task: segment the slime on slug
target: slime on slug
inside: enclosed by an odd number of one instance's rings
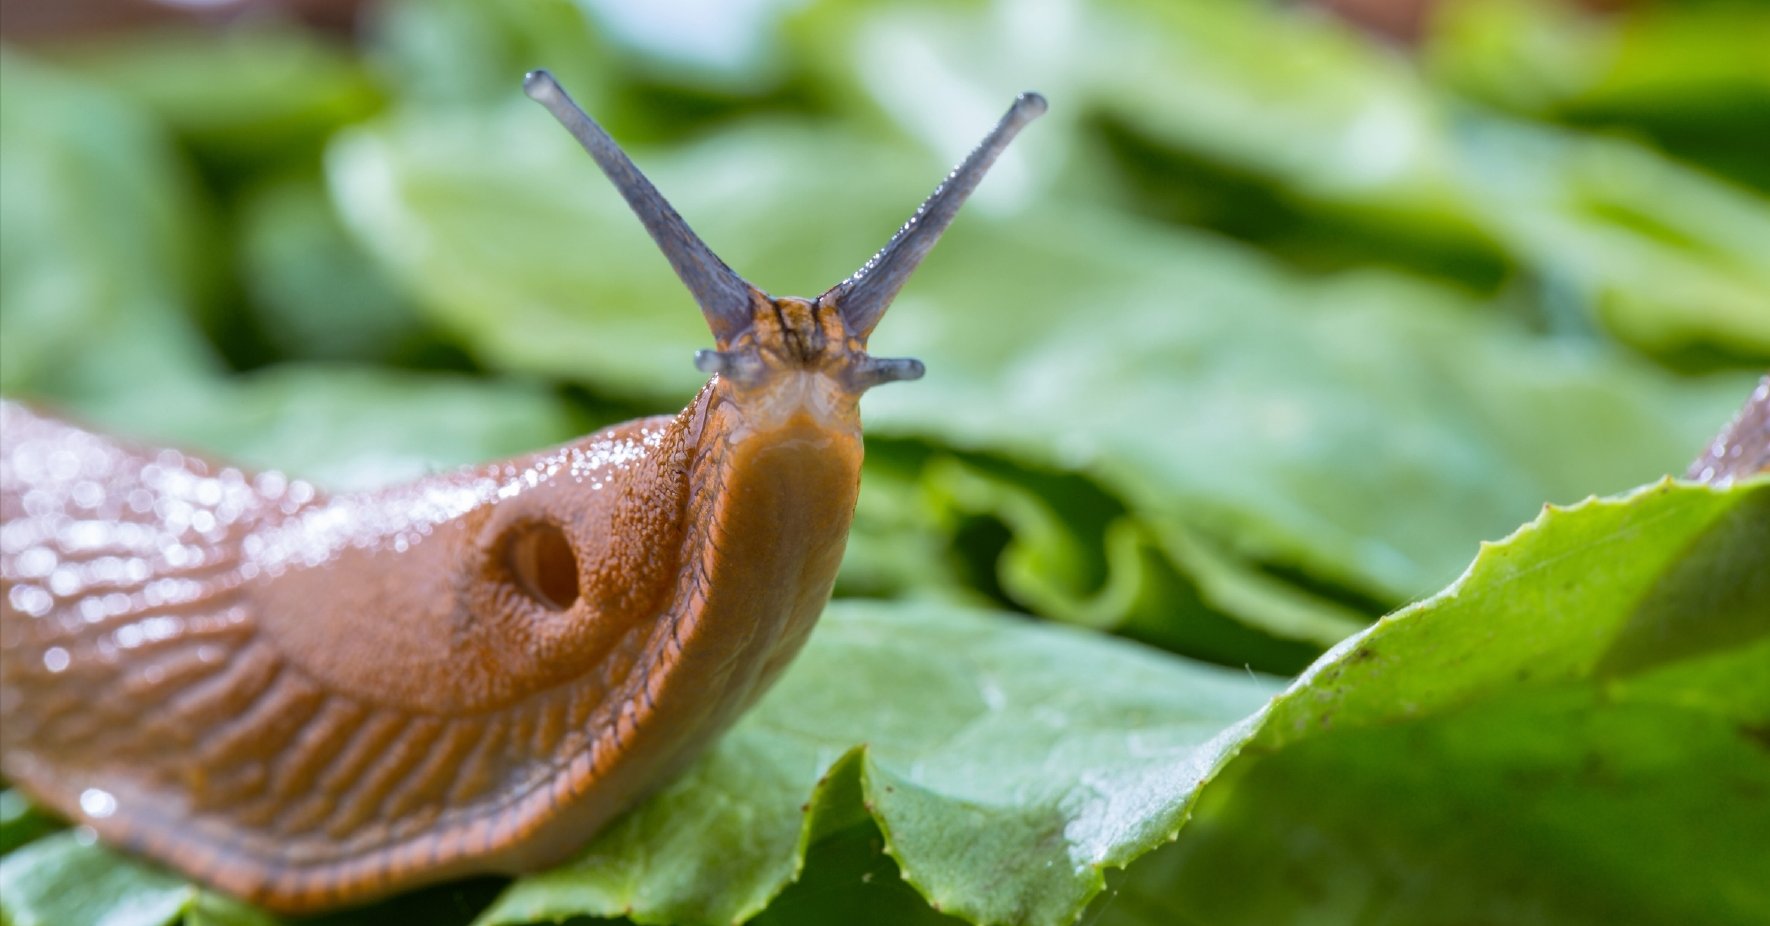
[[[715,340],[694,362],[713,377],[680,414],[629,421],[556,448],[368,493],[330,496],[306,482],[118,441],[8,401],[0,406],[0,712],[0,771],[39,802],[189,877],[285,913],[324,910],[471,873],[526,871],[558,862],[694,758],[765,690],[800,648],[828,598],[853,514],[862,454],[857,399],[867,388],[923,375],[919,361],[871,357],[866,341],[892,301],[1004,147],[1046,104],[1027,93],[874,258],[816,299],[768,296],[732,271],[693,232],[606,133],[542,70],[524,85],[571,132],[622,194],[697,302]]]

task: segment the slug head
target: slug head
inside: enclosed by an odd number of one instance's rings
[[[984,140],[938,187],[890,241],[858,271],[814,300],[769,296],[736,274],[697,236],[599,124],[574,103],[547,71],[538,69],[525,76],[525,92],[545,106],[574,135],[626,199],[698,303],[714,335],[717,348],[696,353],[695,366],[772,405],[787,401],[850,411],[860,393],[880,383],[921,378],[925,366],[915,359],[875,358],[865,352],[867,339],[905,282],[939,238],[995,160],[1025,124],[1045,112],[1047,102],[1035,93],[1023,93]]]

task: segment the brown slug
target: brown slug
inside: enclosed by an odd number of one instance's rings
[[[712,378],[680,415],[630,421],[557,448],[369,493],[333,496],[274,472],[253,474],[175,451],[137,448],[8,402],[0,407],[0,771],[32,797],[123,847],[278,912],[319,911],[474,872],[523,872],[561,861],[615,816],[684,767],[765,690],[799,649],[829,596],[856,502],[862,453],[857,399],[869,386],[921,376],[919,361],[869,357],[867,336],[1002,149],[1046,104],[1028,93],[863,269],[813,300],[769,297],[730,270],[687,226],[605,132],[541,70],[524,87],[576,136],[632,207],[700,306],[717,344],[695,360]]]
[[[1770,472],[1770,374],[1761,377],[1750,397],[1732,420],[1710,443],[1685,472],[1684,478],[1724,486],[1759,473]]]

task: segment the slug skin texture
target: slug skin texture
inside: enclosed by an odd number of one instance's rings
[[[477,871],[521,871],[561,860],[610,817],[672,774],[756,697],[800,647],[829,594],[859,487],[860,435],[791,419],[772,429],[750,429],[728,389],[712,383],[682,415],[624,424],[549,452],[371,494],[330,497],[274,474],[255,476],[178,453],[138,451],[7,402],[0,414],[7,441],[0,486],[5,613],[0,629],[0,754],[5,775],[43,804],[92,826],[106,839],[275,910],[313,909]],[[509,560],[510,543],[527,531],[555,528],[568,540],[584,590],[562,610],[524,589]]]
[[[869,386],[922,374],[916,360],[871,358],[864,345],[885,307],[1007,141],[1044,103],[1026,96],[868,267],[815,300],[767,297],[709,252],[606,135],[541,71],[526,85],[577,136],[632,205],[699,303],[718,345],[696,360],[715,375],[680,415],[627,422],[556,448],[364,494],[332,495],[276,472],[252,473],[183,452],[136,447],[9,401],[0,406],[0,771],[39,803],[187,876],[279,912],[317,912],[472,873],[529,871],[565,860],[610,820],[680,771],[756,700],[801,648],[830,594],[856,504],[862,451],[857,399]]]

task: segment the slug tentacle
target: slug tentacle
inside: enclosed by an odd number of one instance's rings
[[[108,839],[154,856],[234,892],[286,910],[324,905],[331,891],[352,898],[464,872],[519,867],[499,854],[512,845],[540,854],[564,801],[619,785],[618,764],[655,747],[632,707],[673,663],[668,638],[681,656],[679,565],[689,557],[687,445],[710,394],[679,417],[638,421],[538,455],[373,495],[328,497],[274,473],[254,476],[179,453],[139,451],[6,402],[0,404],[7,451],[0,459],[0,707],[0,755],[6,775],[49,806],[89,823]],[[503,567],[510,540],[532,537],[535,509],[551,513],[585,575],[564,612],[546,613]],[[552,837],[556,855],[579,843],[582,830]],[[593,800],[592,829],[618,805]],[[712,446],[703,457],[714,467],[724,451]],[[626,778],[656,766],[639,760]]]
[[[524,81],[525,93],[542,104],[572,133],[621,193],[692,294],[721,344],[735,336],[750,320],[753,303],[767,298],[729,268],[694,232],[600,125],[575,103],[548,71],[538,69],[527,74]]]
[[[917,380],[925,376],[926,368],[922,361],[912,358],[881,358],[868,356],[853,366],[849,373],[850,388],[857,393],[877,385],[892,382]]]
[[[894,236],[875,256],[847,279],[824,293],[817,301],[838,307],[851,330],[863,339],[869,335],[915,269],[939,239],[993,163],[1024,126],[1047,111],[1047,102],[1040,94],[1029,92],[1021,94],[982,142],[947,177]]]
[[[764,371],[762,360],[753,352],[702,349],[694,354],[694,364],[701,372],[729,377],[740,384],[753,385],[759,381]]]
[[[1035,96],[1024,99],[869,268],[819,300],[764,297],[714,256],[602,131],[539,70],[525,85],[573,131],[627,198],[701,305],[718,343],[695,360],[713,378],[681,413],[622,424],[559,447],[367,493],[331,496],[275,472],[254,474],[175,451],[141,449],[0,400],[0,771],[41,803],[196,879],[286,913],[322,910],[469,873],[525,871],[560,860],[690,761],[768,687],[802,645],[831,592],[857,498],[862,451],[857,397],[872,385],[922,376],[920,361],[870,357],[865,339],[897,288],[1019,125],[1044,107]]]

